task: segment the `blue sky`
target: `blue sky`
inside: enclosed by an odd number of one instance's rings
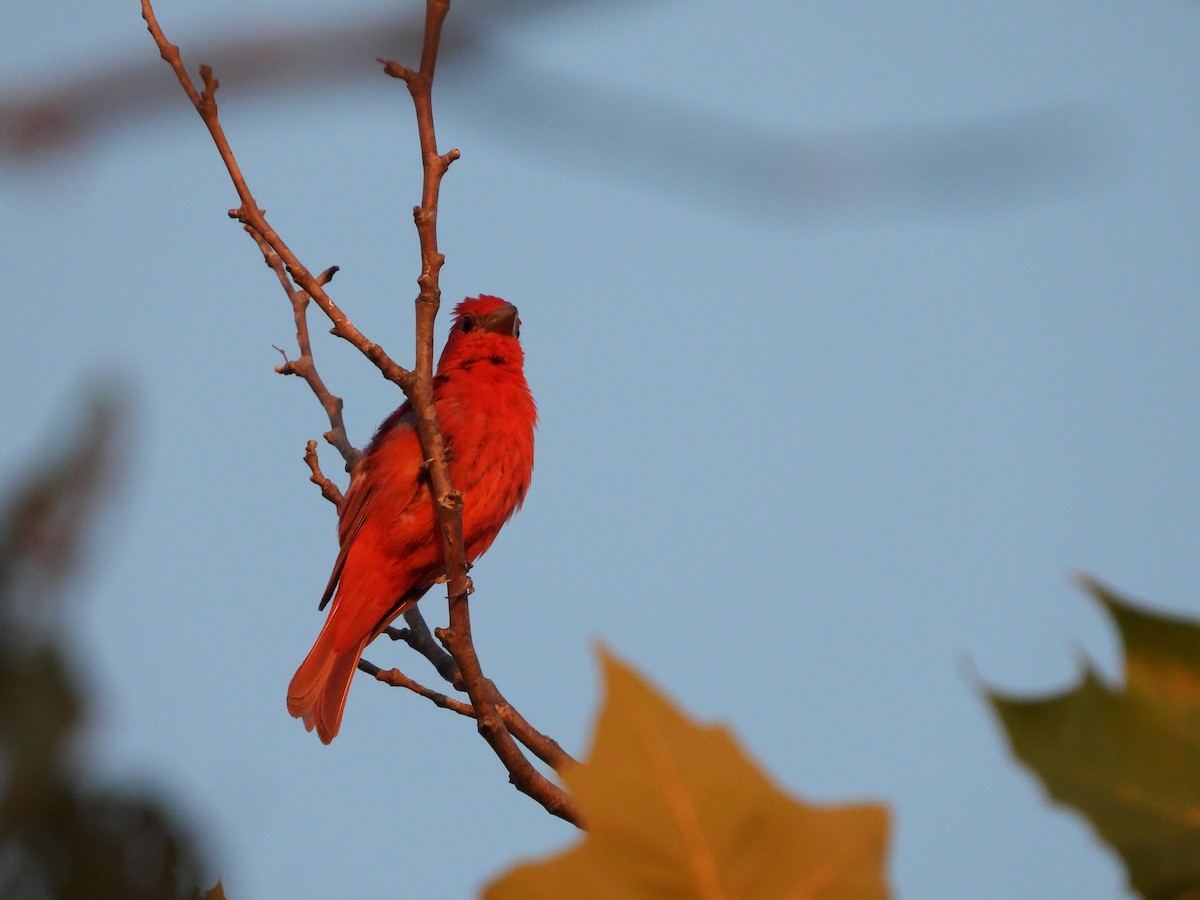
[[[541,409],[537,464],[527,505],[476,569],[475,632],[486,670],[535,724],[581,752],[599,699],[593,643],[601,639],[702,719],[727,721],[776,780],[808,800],[884,799],[895,812],[891,872],[899,898],[1125,898],[1120,869],[1077,817],[1047,805],[1032,778],[1011,762],[974,679],[1016,692],[1069,686],[1083,653],[1117,673],[1113,630],[1069,578],[1078,569],[1162,608],[1200,616],[1200,480],[1197,476],[1200,179],[1200,7],[1193,3],[723,4],[661,3],[455,4],[448,27],[465,51],[445,56],[436,102],[441,143],[464,153],[446,180],[440,217],[446,299],[495,292],[520,305],[529,379]],[[411,696],[358,680],[340,737],[326,748],[285,714],[284,688],[321,624],[315,608],[336,551],[333,511],[306,481],[302,446],[326,427],[304,384],[271,371],[292,333],[287,302],[249,240],[224,215],[235,199],[210,142],[144,31],[136,4],[61,2],[11,10],[0,65],[0,106],[47,83],[67,85],[103,126],[67,151],[0,161],[0,222],[7,279],[0,358],[9,427],[0,460],[12,474],[69,421],[86,384],[119,379],[135,404],[122,492],[107,514],[75,615],[80,666],[97,692],[95,775],[173,792],[210,844],[231,898],[364,894],[463,897],[515,860],[566,845],[575,835],[508,786],[502,769],[468,724]],[[216,64],[224,122],[259,202],[310,269],[341,265],[333,293],[358,326],[402,360],[410,357],[417,254],[409,211],[419,192],[414,126],[404,86],[378,74],[374,54],[415,62],[417,47],[388,40],[344,59],[316,49],[263,62],[289,71],[264,88],[236,75],[220,49],[256,33],[367,34],[411,5],[159,1],[159,19],[190,65]],[[400,400],[351,349],[325,338],[315,350],[358,444]],[[125,68],[144,90],[132,104],[91,74]],[[421,664],[386,646],[369,656],[423,675]]]

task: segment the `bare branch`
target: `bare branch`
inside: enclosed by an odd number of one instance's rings
[[[490,679],[486,683],[493,703],[512,735],[557,772],[579,763],[550,737],[537,731],[503,695]],[[440,676],[457,690],[464,690],[464,680],[455,660],[433,637],[417,605],[403,614],[408,627],[401,629],[387,628],[384,633],[393,640],[401,640],[428,659]]]
[[[496,691],[494,685],[489,680],[488,684],[492,691],[497,712],[504,721],[509,732],[540,759],[560,774],[567,769],[580,763],[561,748],[557,742],[533,728],[528,721]],[[457,713],[463,717],[476,718],[474,706],[433,690],[417,682],[397,669],[384,670],[363,658],[358,664],[359,670],[390,686],[405,688],[429,700],[437,706]]]
[[[408,609],[403,615],[408,627],[401,629],[389,627],[384,632],[390,639],[403,641],[429,661],[443,679],[459,690],[464,689],[457,662],[434,638],[419,608],[419,604]]]
[[[398,669],[383,670],[362,658],[358,664],[358,669],[391,686],[405,688],[429,700],[437,706],[457,713],[465,717],[474,718],[474,711],[470,704],[451,698],[422,685],[410,678]]]
[[[416,362],[412,387],[407,392],[415,411],[422,448],[429,465],[430,484],[443,544],[449,602],[450,627],[438,630],[437,636],[456,661],[476,718],[478,730],[508,770],[512,784],[554,814],[582,827],[582,818],[571,796],[545,777],[524,756],[496,705],[496,689],[484,676],[472,641],[468,597],[473,588],[467,572],[462,527],[462,497],[452,483],[443,439],[432,396],[433,325],[440,303],[439,273],[445,260],[437,245],[437,213],[441,179],[459,154],[455,150],[443,155],[438,153],[432,105],[432,87],[442,27],[451,0],[427,0],[425,30],[420,66],[416,71],[389,61],[381,60],[385,73],[405,81],[414,104],[423,168],[422,204],[414,209],[414,220],[419,238],[422,264],[416,308]]]
[[[332,428],[322,436],[333,446],[342,454],[348,472],[363,454],[350,443],[345,427],[343,416],[343,400],[328,390],[317,370],[311,347],[307,319],[307,312],[310,296],[307,292],[294,286],[281,258],[255,230],[247,226],[245,230],[256,242],[267,265],[274,271],[292,306],[300,357],[296,360],[289,360],[286,355],[284,363],[274,369],[278,374],[295,375],[304,379],[326,412]],[[338,266],[331,266],[318,276],[317,281],[323,286],[329,283],[338,270]]]
[[[310,480],[319,487],[323,496],[337,507],[341,504],[343,498],[340,489],[324,475],[320,468],[317,453],[317,442],[311,439],[306,445],[304,459],[311,472]]]
[[[570,767],[579,765],[578,761],[568,753],[552,738],[535,729],[503,696],[492,681],[487,680],[498,713],[504,721],[507,728],[513,736],[545,763],[560,774]]]
[[[322,282],[309,272],[270,225],[248,188],[219,119],[215,94],[219,84],[209,67],[201,65],[200,72],[204,91],[198,91],[183,65],[178,47],[168,41],[158,23],[150,0],[141,0],[142,15],[162,57],[171,67],[208,130],[232,180],[242,205],[228,213],[258,235],[281,258],[288,276],[317,303],[333,324],[331,333],[351,343],[379,369],[383,376],[405,390],[411,386],[413,379],[412,373],[395,363],[380,346],[368,340],[354,325],[325,291]]]

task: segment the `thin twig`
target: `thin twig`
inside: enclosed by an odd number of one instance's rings
[[[407,627],[402,629],[390,627],[385,629],[385,633],[390,639],[404,641],[414,650],[424,656],[434,667],[442,678],[459,690],[463,689],[462,677],[456,661],[434,638],[417,604],[403,614]]]
[[[413,375],[390,358],[380,346],[368,340],[353,324],[326,292],[319,278],[309,272],[270,225],[247,186],[219,120],[215,96],[219,83],[208,66],[202,65],[199,70],[204,90],[198,91],[183,64],[178,47],[167,40],[158,23],[150,0],[141,0],[142,15],[162,57],[171,67],[212,137],[237,192],[241,205],[229,211],[230,217],[238,220],[262,238],[282,260],[287,273],[297,286],[309,294],[334,325],[330,333],[351,343],[379,369],[383,376],[405,390],[412,385]]]
[[[329,391],[317,370],[311,346],[307,320],[307,310],[311,298],[307,291],[294,287],[281,258],[259,233],[247,226],[245,230],[256,242],[266,263],[275,273],[292,306],[298,347],[300,351],[299,359],[291,360],[284,354],[284,363],[274,369],[278,374],[300,376],[309,386],[327,414],[331,428],[322,436],[342,455],[348,472],[361,456],[361,452],[350,443],[344,422],[342,398]],[[339,269],[334,265],[323,271],[317,278],[318,283],[323,286],[329,283]],[[309,455],[306,451],[306,462]]]
[[[552,738],[536,729],[504,698],[490,678],[487,682],[497,711],[511,734],[540,759],[561,775],[568,768],[579,765],[578,760],[568,753]]]
[[[476,713],[477,729],[508,770],[511,784],[540,804],[549,812],[581,828],[585,827],[582,815],[572,797],[540,773],[523,754],[513,738],[518,735],[519,723],[504,714],[513,708],[507,704],[499,707],[495,700],[497,693],[491,682],[484,677],[472,640],[469,616],[464,615],[467,598],[451,598],[451,624],[449,628],[437,629],[435,633],[459,663],[467,692]],[[547,744],[534,741],[538,749],[544,748]],[[559,756],[558,761],[559,766],[565,764]]]
[[[304,459],[311,472],[310,481],[318,486],[323,496],[337,507],[341,504],[343,496],[339,488],[325,476],[320,468],[317,453],[317,442],[311,439],[306,445]]]
[[[567,769],[579,763],[564,751],[554,740],[539,732],[513,707],[504,700],[496,691],[496,709],[511,734],[540,759],[560,774]],[[357,665],[359,670],[390,686],[404,688],[429,700],[436,706],[469,718],[476,718],[473,706],[427,687],[397,669],[385,670],[362,658]]]
[[[502,694],[493,681],[487,678],[486,683],[492,701],[509,731],[522,743],[557,772],[579,763],[553,739],[534,728]],[[455,660],[433,637],[417,605],[403,614],[408,627],[401,629],[387,628],[384,633],[393,640],[401,640],[428,659],[443,679],[459,690],[464,690],[464,680]]]
[[[389,686],[405,688],[431,701],[436,706],[455,712],[464,717],[474,718],[474,710],[470,705],[433,690],[417,682],[396,668],[384,670],[364,659],[360,659],[357,668]]]

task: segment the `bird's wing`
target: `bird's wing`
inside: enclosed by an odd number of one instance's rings
[[[352,486],[343,500],[342,508],[339,512],[339,553],[335,561],[327,586],[319,603],[318,610],[323,610],[333,596],[340,578],[349,551],[354,539],[361,527],[365,517],[372,491],[370,485],[361,483]]]
[[[387,508],[379,514],[394,517],[402,517],[426,485],[421,471],[422,457],[410,407],[407,402],[382,424],[352,476],[351,483],[339,509],[339,552],[318,608],[323,610],[335,594],[351,549],[374,506],[381,503]]]

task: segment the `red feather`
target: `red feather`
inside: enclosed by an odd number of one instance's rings
[[[410,404],[406,403],[385,420],[351,473],[350,485],[339,508],[339,553],[320,608],[333,599],[327,619],[312,649],[290,682],[287,700],[288,711],[328,744],[338,733],[351,680],[364,649],[390,623],[419,600],[444,572],[443,552],[432,499],[422,467],[423,457]],[[532,472],[536,408],[523,373],[524,354],[518,339],[519,323],[515,307],[498,298],[484,295],[465,300],[456,307],[451,332],[439,361],[433,384],[434,401],[446,444],[452,481],[463,497],[463,533],[468,564],[483,554],[524,500]]]

